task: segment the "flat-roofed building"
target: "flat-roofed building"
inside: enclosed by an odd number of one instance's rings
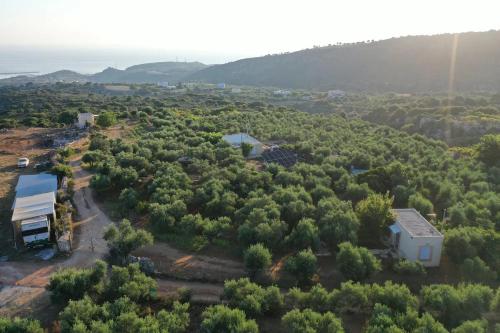
[[[431,267],[439,266],[440,262],[444,236],[416,210],[412,208],[406,209],[394,209],[395,223],[389,227],[391,234],[391,246],[395,249],[399,256],[413,262],[420,261],[424,266]]]

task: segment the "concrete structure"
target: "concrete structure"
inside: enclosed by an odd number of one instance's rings
[[[225,89],[226,87],[225,83],[218,83],[217,85],[217,89]]]
[[[232,88],[231,92],[236,94],[241,93],[242,89],[241,91],[241,88],[235,88],[237,87],[233,88]]]
[[[420,261],[425,267],[437,267],[440,263],[442,247],[444,236],[415,209],[411,208],[407,209],[397,209],[393,210],[396,219],[394,224],[389,227],[391,234],[391,245],[401,258],[405,258],[411,262]]]
[[[279,96],[283,96],[285,97],[291,95],[291,91],[287,90],[277,90],[273,92],[274,95]]]
[[[224,135],[222,139],[227,142],[232,146],[236,148],[240,148],[243,142],[252,145],[252,149],[248,157],[257,157],[261,155],[264,150],[263,144],[259,141],[253,137],[245,133],[235,133],[237,134]]]
[[[345,96],[347,94],[344,91],[340,90],[330,90],[329,92],[328,90],[327,97],[330,99],[335,99],[340,98]]]
[[[95,122],[95,115],[91,113],[79,113],[78,116],[77,123],[76,121],[76,126],[81,129],[88,127],[93,126]]]

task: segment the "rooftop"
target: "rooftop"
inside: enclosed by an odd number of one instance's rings
[[[393,212],[395,213],[396,219],[402,227],[408,231],[412,236],[427,237],[437,236],[442,237],[442,234],[430,223],[416,210],[413,208],[408,208],[406,209],[394,209]]]
[[[26,197],[16,198],[13,207],[14,213],[13,211],[12,221],[16,221],[23,220],[54,213],[54,205],[56,201],[54,192],[47,192],[49,193],[44,193],[30,196]]]
[[[21,175],[18,180],[18,182],[15,189],[16,193],[16,198],[26,197],[43,193],[52,192],[56,193],[57,189],[57,176],[51,174],[45,173],[41,173],[34,175]]]
[[[255,138],[245,133],[237,133],[233,134],[223,135],[222,139],[232,145],[240,145],[243,143],[255,144],[259,144],[260,142]]]

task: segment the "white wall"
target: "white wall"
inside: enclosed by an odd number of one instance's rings
[[[252,149],[249,155],[249,157],[256,157],[261,155],[264,149],[262,143],[257,143],[259,144],[254,144]]]
[[[424,266],[429,267],[435,267],[439,266],[441,257],[443,238],[442,236],[416,237],[412,237],[406,229],[398,222],[395,223],[400,227],[401,233],[399,247],[399,255],[413,262],[419,260],[419,252],[421,247],[429,245],[432,249],[431,260],[425,261],[420,260]]]

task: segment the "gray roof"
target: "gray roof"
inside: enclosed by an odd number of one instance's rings
[[[16,221],[23,220],[45,215],[54,214],[54,205],[56,201],[54,192],[47,192],[49,193],[44,193],[26,197],[16,198],[14,203],[12,221]]]
[[[254,145],[260,143],[257,139],[245,133],[235,133],[237,134],[233,134],[225,135],[222,138],[222,139],[232,145],[240,146],[243,142],[246,143]]]
[[[18,182],[15,189],[16,193],[16,198],[18,198],[30,196],[50,192],[57,192],[57,176],[51,174],[45,173],[41,173],[34,175],[21,175],[18,180]]]
[[[413,208],[406,209],[394,209],[393,211],[395,214],[396,220],[403,228],[409,232],[411,236],[418,237],[443,237],[443,235],[430,223],[416,210]]]

